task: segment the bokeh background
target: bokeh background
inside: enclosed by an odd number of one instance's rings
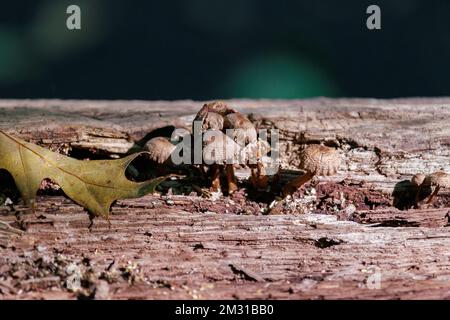
[[[411,96],[450,96],[450,1],[400,0],[375,1],[355,0],[288,1],[238,0],[176,0],[166,1],[58,0],[34,1],[17,0],[0,2],[0,98],[138,99],[177,99],[254,98],[299,98],[321,96],[337,97],[341,96],[385,98]],[[66,7],[71,4],[80,5],[82,13],[82,31],[71,31],[66,28]],[[371,31],[366,28],[366,7],[371,4],[380,5],[382,12],[382,30]]]

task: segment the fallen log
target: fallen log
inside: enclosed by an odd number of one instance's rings
[[[82,208],[61,196],[43,196],[39,201],[35,215],[24,214],[19,221],[8,206],[0,206],[0,218],[5,228],[22,227],[26,233],[0,238],[0,297],[8,299],[51,298],[200,298],[281,298],[285,299],[350,298],[403,298],[450,298],[448,213],[450,205],[449,190],[442,190],[432,208],[401,210],[409,208],[409,179],[417,172],[450,171],[450,99],[407,99],[385,100],[349,99],[315,99],[310,100],[274,101],[235,100],[230,102],[235,108],[247,114],[259,128],[276,128],[280,131],[281,159],[288,180],[289,173],[298,174],[298,154],[302,144],[321,143],[338,148],[344,156],[344,164],[335,176],[321,178],[305,188],[312,205],[305,215],[296,208],[280,215],[263,215],[268,204],[235,197],[225,197],[218,202],[191,195],[148,196],[139,199],[120,201],[112,208],[111,229],[105,221],[97,220],[91,232],[87,227],[90,221]],[[157,134],[170,132],[173,127],[188,127],[202,103],[190,101],[164,102],[122,101],[0,100],[0,129],[24,139],[77,158],[114,158],[124,156],[137,145]],[[78,288],[71,283],[75,276],[84,280]]]

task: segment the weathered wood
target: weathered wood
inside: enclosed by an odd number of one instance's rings
[[[315,99],[311,100],[273,101],[230,100],[230,104],[251,117],[262,128],[279,128],[282,142],[280,148],[286,168],[295,169],[299,162],[297,157],[299,145],[303,143],[326,142],[340,147],[345,153],[345,164],[335,180],[350,179],[356,182],[368,182],[387,192],[391,192],[399,179],[407,178],[418,172],[430,172],[438,170],[450,171],[450,127],[448,123],[450,116],[450,99],[408,99],[386,100],[342,99]],[[195,113],[203,103],[188,101],[167,102],[119,101],[2,100],[0,104],[0,128],[64,153],[70,153],[72,149],[83,149],[111,155],[123,155],[138,141],[155,129],[170,126],[189,128]]]
[[[86,273],[92,268],[94,282],[108,274],[113,280],[108,286],[108,297],[119,298],[280,298],[286,299],[315,298],[450,298],[449,255],[450,236],[447,228],[442,226],[443,210],[421,211],[436,225],[432,228],[420,226],[420,220],[416,221],[420,227],[378,227],[339,220],[333,215],[308,214],[304,215],[254,216],[228,214],[188,212],[165,205],[159,197],[148,196],[141,199],[123,201],[114,208],[111,229],[105,221],[99,220],[91,232],[87,227],[89,221],[81,208],[59,198],[48,197],[40,201],[38,214],[47,216],[37,224],[31,223],[26,234],[11,244],[16,250],[4,249],[0,259],[0,263],[12,289],[1,287],[5,298],[62,297],[76,296],[59,287],[68,276],[51,270],[53,266],[76,264]],[[19,270],[26,270],[25,274],[35,277],[37,288],[15,296],[24,283],[20,275],[12,276]],[[134,265],[135,284],[129,284],[124,268]],[[46,283],[49,275],[58,277],[60,281],[53,284]],[[249,275],[244,276],[229,265],[237,266]],[[43,266],[35,262],[43,259],[49,264]],[[89,258],[89,268],[82,263],[85,257]],[[114,266],[107,272],[105,271],[114,260]],[[6,217],[4,221],[14,221],[13,217]],[[192,201],[207,201],[195,197]]]
[[[89,221],[82,209],[61,197],[43,197],[38,203],[36,215],[25,215],[26,234],[15,237],[4,237],[0,249],[0,298],[72,298],[78,296],[65,288],[71,277],[70,270],[76,267],[91,286],[82,289],[78,294],[88,295],[95,291],[96,298],[355,298],[450,298],[450,237],[448,231],[449,191],[443,189],[435,206],[428,209],[401,211],[392,207],[394,189],[403,193],[408,184],[398,184],[416,172],[450,171],[450,99],[401,99],[397,100],[331,99],[271,101],[234,100],[230,104],[247,114],[261,128],[280,129],[282,162],[285,169],[298,170],[297,155],[301,144],[322,142],[339,148],[346,160],[338,175],[321,179],[306,188],[308,193],[300,202],[312,206],[309,214],[299,214],[299,206],[283,215],[260,215],[261,205],[226,197],[216,202],[192,196],[172,196],[168,198],[152,195],[140,199],[121,201],[113,208],[111,229],[104,220],[97,220],[91,232],[87,228]],[[166,126],[187,127],[202,103],[189,101],[166,102],[116,101],[0,100],[0,129],[67,154],[78,152],[114,157],[123,155],[137,142],[153,130]],[[16,219],[7,207],[0,207],[0,221],[17,225]]]

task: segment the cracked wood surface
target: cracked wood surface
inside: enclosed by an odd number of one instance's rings
[[[0,241],[0,298],[75,298],[75,294],[66,289],[69,275],[56,272],[54,268],[74,264],[82,269],[82,274],[92,278],[96,298],[279,298],[288,299],[311,298],[403,298],[450,298],[450,238],[447,219],[448,200],[443,207],[402,211],[389,206],[368,210],[358,209],[352,215],[352,221],[345,221],[341,215],[311,213],[303,215],[240,215],[195,209],[182,203],[197,202],[203,205],[210,200],[194,197],[172,196],[182,204],[168,205],[157,196],[147,196],[140,199],[121,201],[113,209],[111,230],[105,221],[99,219],[91,232],[87,229],[88,218],[81,208],[60,197],[45,197],[39,200],[36,217],[26,216],[29,226],[26,233]],[[278,101],[232,100],[231,105],[249,116],[261,128],[277,127],[281,134],[281,152],[284,168],[296,170],[299,164],[296,155],[301,144],[322,142],[339,148],[345,159],[339,175],[318,180],[338,183],[344,181],[361,189],[384,192],[389,198],[401,181],[409,180],[416,172],[450,171],[450,98],[380,100],[356,99],[325,99]],[[188,101],[167,102],[113,101],[0,100],[0,129],[66,154],[82,151],[113,157],[122,156],[150,131],[166,126],[187,127],[203,103]],[[1,207],[1,221],[14,223],[15,219],[5,207]],[[449,190],[440,192],[440,199],[449,199]]]
[[[39,202],[38,215],[45,214],[45,221],[30,220],[30,226],[25,235],[13,241],[14,251],[4,249],[0,259],[3,270],[20,278],[16,270],[33,269],[26,274],[36,273],[37,281],[31,289],[22,283],[32,279],[24,279],[21,284],[22,292],[14,287],[14,276],[0,286],[5,298],[74,298],[74,294],[62,289],[48,280],[49,271],[43,277],[38,271],[45,272],[46,268],[33,262],[42,259],[52,265],[58,259],[81,265],[84,258],[88,257],[96,279],[101,279],[104,272],[114,262],[111,273],[132,263],[138,265],[136,282],[130,285],[122,276],[107,285],[107,298],[160,299],[248,299],[278,298],[283,299],[351,299],[376,298],[429,299],[450,298],[450,234],[442,222],[442,210],[422,211],[427,220],[433,220],[434,227],[402,227],[392,228],[360,224],[349,221],[340,221],[333,215],[310,214],[302,215],[252,216],[225,214],[221,215],[213,212],[194,213],[163,205],[157,196],[147,196],[141,199],[121,201],[113,210],[111,229],[104,220],[97,221],[91,233],[87,228],[88,218],[81,208],[57,197],[47,197]],[[7,217],[6,221],[14,221],[13,217]],[[192,201],[207,201],[199,198]]]

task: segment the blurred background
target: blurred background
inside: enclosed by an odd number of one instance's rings
[[[450,96],[450,1],[400,0],[373,1],[357,0],[286,1],[240,0],[175,0],[169,1],[51,0],[33,1],[18,0],[0,2],[0,98],[133,99],[197,99],[201,100],[221,98],[299,98],[321,96],[337,97],[341,96],[385,98],[411,96]],[[71,31],[66,28],[66,9],[72,3],[81,7],[81,30]],[[367,30],[366,25],[366,9],[372,3],[381,7],[381,30]]]

